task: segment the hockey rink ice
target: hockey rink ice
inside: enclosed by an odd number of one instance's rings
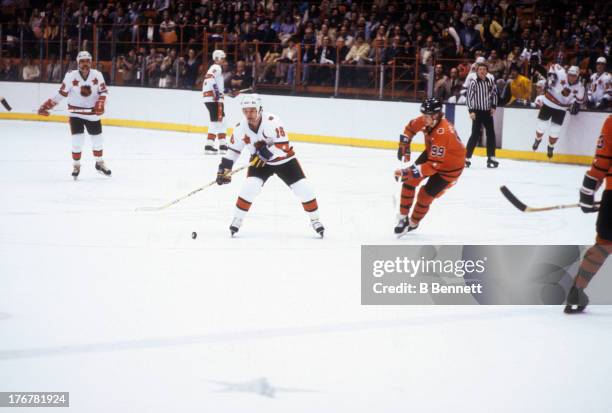
[[[316,236],[299,202],[277,177],[271,178],[249,212],[236,239],[230,239],[228,228],[244,173],[236,175],[230,185],[212,187],[162,212],[134,212],[135,207],[161,205],[215,179],[219,157],[203,155],[203,136],[194,134],[105,127],[105,158],[114,175],[110,178],[96,174],[87,137],[79,182],[71,180],[70,135],[66,124],[0,120],[0,390],[5,391],[70,391],[70,411],[79,412],[443,412],[611,412],[612,404],[607,389],[612,369],[612,307],[592,306],[582,315],[567,317],[560,306],[360,306],[360,245],[372,244],[593,244],[596,214],[582,214],[578,209],[529,214],[519,212],[503,198],[498,188],[504,184],[529,205],[542,206],[576,202],[585,167],[501,160],[498,171],[485,168],[485,158],[477,157],[456,186],[435,202],[418,230],[398,241],[393,234],[400,186],[391,177],[398,164],[394,151],[294,143],[297,157],[316,192],[326,233],[324,240]],[[609,261],[598,276],[610,275]]]

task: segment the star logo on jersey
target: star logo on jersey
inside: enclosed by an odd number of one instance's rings
[[[567,97],[570,93],[571,92],[570,89],[566,88],[564,88],[561,93],[565,97]]]
[[[93,85],[97,85],[98,83],[98,79],[96,78],[94,78],[92,82]]]
[[[79,85],[79,81],[75,79],[75,80],[72,81],[73,86],[75,86],[75,87]]]
[[[247,145],[250,144],[251,140],[250,139],[246,134],[243,139],[243,140]]]

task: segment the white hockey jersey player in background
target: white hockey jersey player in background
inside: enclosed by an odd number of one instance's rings
[[[69,121],[72,137],[72,150],[73,168],[72,177],[76,180],[80,172],[82,149],[85,137],[84,132],[86,128],[91,138],[92,147],[96,170],[106,176],[111,176],[111,171],[107,168],[103,159],[103,142],[102,127],[100,119],[104,112],[105,102],[108,92],[102,73],[92,68],[92,56],[86,51],[80,51],[77,56],[78,69],[67,72],[57,94],[43,103],[38,111],[38,115],[49,116],[49,111],[65,98],[67,98],[69,117]]]
[[[212,54],[213,63],[206,73],[203,85],[203,97],[204,103],[208,111],[210,120],[205,148],[205,154],[215,154],[219,151],[222,155],[227,151],[225,118],[224,107],[224,93],[225,89],[222,68],[226,56],[223,50],[215,50]],[[215,149],[215,139],[219,140],[219,149]]]
[[[532,146],[533,151],[537,151],[545,132],[548,131],[549,137],[549,141],[547,149],[547,155],[549,159],[553,157],[554,146],[558,140],[567,109],[573,115],[578,114],[581,104],[584,103],[585,95],[585,91],[583,86],[579,81],[579,68],[576,66],[571,66],[566,72],[564,68],[557,64],[553,64],[548,71],[544,95],[538,117],[535,140]]]
[[[249,210],[254,200],[261,191],[264,184],[272,175],[276,175],[289,187],[300,200],[305,211],[309,216],[313,228],[322,238],[324,234],[324,228],[319,219],[318,205],[314,192],[310,186],[296,157],[287,135],[279,118],[275,115],[263,112],[262,101],[258,95],[247,95],[242,98],[240,105],[244,116],[241,122],[237,124],[230,139],[229,150],[222,158],[218,169],[217,180],[218,185],[228,184],[232,177],[228,175],[242,151],[246,148],[251,156],[251,164],[248,170],[246,179],[240,191],[236,204],[233,221],[230,226],[230,230],[232,237],[240,229],[243,219]]]
[[[594,109],[605,109],[612,101],[612,77],[609,73],[605,71],[607,61],[605,57],[599,57],[596,62],[596,72],[591,75],[589,88],[588,89],[588,102],[590,107]]]

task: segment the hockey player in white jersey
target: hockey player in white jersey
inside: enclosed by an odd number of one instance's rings
[[[533,151],[537,151],[545,132],[548,131],[549,137],[549,141],[547,149],[547,154],[548,158],[553,158],[554,146],[558,140],[566,112],[569,110],[570,114],[575,115],[579,113],[581,103],[584,103],[585,95],[585,91],[583,86],[579,81],[579,68],[576,66],[571,66],[567,71],[561,66],[557,64],[553,64],[549,69],[547,77],[544,95],[543,102],[538,115],[535,140],[532,146]]]
[[[207,139],[205,147],[205,154],[215,154],[219,152],[223,154],[227,152],[226,133],[224,106],[224,93],[225,89],[222,68],[222,64],[224,63],[226,56],[223,50],[215,50],[212,55],[213,63],[206,73],[203,85],[203,97],[204,103],[209,113],[210,123],[209,123]],[[219,149],[215,149],[215,138],[219,143]]]
[[[233,221],[230,226],[230,231],[232,236],[238,232],[241,226],[243,219],[249,210],[254,200],[261,191],[265,183],[272,175],[276,175],[289,187],[300,200],[305,211],[309,217],[313,228],[322,238],[324,234],[324,228],[320,221],[317,201],[313,190],[309,184],[297,159],[288,137],[279,118],[275,115],[263,111],[261,98],[256,94],[243,96],[240,105],[244,116],[241,122],[237,124],[230,139],[228,152],[222,158],[218,168],[217,181],[219,185],[231,183],[231,176],[228,175],[243,149],[247,149],[251,157],[251,163],[247,173],[247,178],[240,191],[236,204]]]
[[[105,103],[108,91],[104,78],[101,72],[91,68],[92,62],[92,56],[86,51],[80,51],[77,56],[78,69],[66,73],[65,77],[57,94],[43,103],[38,111],[38,115],[49,116],[49,111],[65,98],[67,98],[69,117],[69,121],[72,137],[72,150],[73,168],[72,177],[76,180],[80,172],[81,162],[81,154],[85,137],[84,133],[86,129],[91,138],[92,148],[95,161],[95,167],[97,171],[106,176],[110,176],[111,172],[106,166],[103,157],[103,140],[101,118],[105,110]]]
[[[605,71],[607,61],[605,57],[599,57],[596,62],[596,72],[591,75],[590,80],[590,84],[588,88],[588,102],[590,108],[597,109],[605,109],[612,101],[612,77],[609,73]]]

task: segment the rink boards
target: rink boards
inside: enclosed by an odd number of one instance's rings
[[[362,100],[265,95],[264,100],[264,110],[275,113],[281,118],[294,141],[388,149],[396,148],[398,137],[407,122],[412,118],[419,115],[419,104],[410,102],[385,102],[370,100]],[[193,91],[112,86],[103,123],[107,125],[195,133],[207,133],[208,115],[201,101],[201,93]],[[524,108],[500,108],[495,115],[496,130],[499,149],[497,156],[501,158],[548,161],[543,151],[534,154],[531,150],[537,119],[537,110]],[[595,143],[607,113],[582,112],[576,116],[566,116],[553,162],[581,164],[590,164],[595,148]],[[48,84],[9,82],[0,82],[0,95],[4,95],[13,107],[13,113],[0,112],[0,119],[35,120],[62,122],[67,121],[65,116],[40,117],[34,113],[42,102],[56,93],[57,84]],[[471,132],[471,123],[465,106],[446,105],[447,116],[453,120],[460,137],[466,142]],[[240,120],[239,103],[240,97],[225,99],[227,126],[231,128]],[[422,150],[423,137],[416,136],[414,151]],[[484,149],[478,149],[475,154],[484,155]],[[64,101],[57,109],[66,108]]]

